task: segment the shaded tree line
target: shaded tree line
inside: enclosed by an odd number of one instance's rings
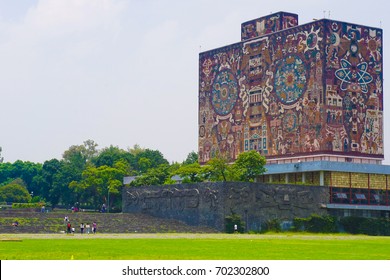
[[[47,160],[43,164],[18,160],[12,163],[0,161],[0,204],[6,202],[38,202],[43,201],[53,207],[64,207],[68,208],[74,206],[83,208],[100,209],[102,204],[108,205],[110,209],[121,210],[121,191],[123,184],[123,178],[127,176],[134,176],[131,186],[171,184],[177,182],[172,180],[172,176],[177,175],[182,179],[183,183],[209,181],[253,181],[256,176],[264,172],[265,158],[254,152],[242,153],[234,164],[228,164],[227,160],[222,157],[213,158],[206,166],[199,166],[197,153],[191,152],[182,163],[175,162],[169,163],[160,151],[142,148],[138,145],[125,150],[112,145],[102,149],[97,149],[98,145],[92,140],[87,140],[81,145],[74,145],[64,152],[60,160],[56,159]]]

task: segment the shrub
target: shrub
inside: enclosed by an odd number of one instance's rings
[[[37,203],[14,203],[12,204],[12,208],[40,208],[45,205],[45,203],[39,202]]]
[[[332,216],[327,215],[325,216],[321,216],[314,214],[307,218],[295,218],[294,221],[294,229],[298,231],[305,231],[319,233],[332,233],[337,232],[337,227],[336,218]]]
[[[357,234],[361,233],[361,224],[368,218],[349,216],[351,217],[345,217],[340,219],[340,225],[344,228],[345,232],[353,234]]]
[[[307,230],[311,232],[315,232],[320,233],[318,232],[327,233],[332,233],[337,232],[336,218],[332,216],[326,215],[327,216],[312,215],[309,219],[308,228]]]
[[[390,220],[383,218],[374,218],[352,217],[346,217],[341,219],[340,218],[340,223],[344,228],[345,231],[352,234],[363,234],[377,236],[381,235],[382,236],[390,236]]]
[[[237,228],[238,232],[243,233],[245,230],[245,224],[242,220],[240,215],[234,213],[230,215],[225,217],[225,232],[228,233],[234,233],[234,226],[237,225]]]
[[[388,228],[389,221],[384,219],[364,219],[360,225],[360,232],[364,234],[376,236],[381,235],[390,235],[389,230],[385,229]]]
[[[276,219],[274,219],[266,221],[265,226],[265,231],[280,232],[281,232],[281,224],[280,220]]]
[[[293,221],[293,230],[296,231],[305,231],[305,225],[307,222],[307,218],[294,218]]]

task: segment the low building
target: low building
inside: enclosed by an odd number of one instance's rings
[[[317,186],[326,186],[329,190],[329,199],[326,204],[329,214],[340,216],[388,217],[390,214],[390,166],[360,163],[339,162],[329,161],[298,161],[282,164],[268,164],[266,172],[258,178],[258,182],[276,184],[290,184],[311,186],[314,188]]]

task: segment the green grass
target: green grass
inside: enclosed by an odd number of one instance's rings
[[[282,234],[251,235],[203,234],[120,234],[72,235],[48,234],[42,235],[24,234],[12,235],[0,234],[0,259],[5,260],[67,260],[71,259],[80,260],[134,260],[138,259],[155,260],[289,260],[390,260],[390,237],[379,237],[344,235]]]

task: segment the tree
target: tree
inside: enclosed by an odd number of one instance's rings
[[[97,144],[92,140],[87,140],[83,142],[83,145],[74,145],[72,146],[67,150],[63,153],[63,158],[65,162],[69,162],[75,165],[79,165],[79,168],[84,168],[86,163],[91,161],[97,154],[98,152],[96,148],[97,148],[98,144]]]
[[[115,163],[116,162],[120,160],[124,160],[129,164],[129,168],[131,168],[131,166],[135,166],[135,156],[129,152],[121,149],[119,147],[113,146],[111,145],[110,147],[102,149],[103,150],[99,151],[97,156],[93,158],[92,162],[93,162],[95,166],[99,167],[104,165],[108,166],[113,167]]]
[[[239,155],[236,160],[232,166],[232,170],[234,174],[235,179],[242,181],[246,181],[253,182],[256,177],[262,174],[266,171],[265,165],[267,160],[257,152],[252,150],[253,151],[244,152]]]
[[[80,198],[80,194],[75,193],[74,189],[69,187],[72,181],[81,180],[82,174],[82,169],[79,169],[79,167],[69,162],[61,161],[61,167],[59,171],[53,175],[53,182],[52,186],[50,190],[50,199],[54,208],[57,204],[61,204],[66,206],[70,206],[75,204],[75,202],[79,202]]]
[[[207,178],[211,181],[226,181],[231,178],[230,174],[230,167],[226,159],[225,159],[221,157],[215,157],[217,158],[213,158],[208,161],[206,166],[204,166],[203,172]]]
[[[201,182],[204,180],[202,174],[202,168],[197,162],[195,163],[190,164],[186,165],[183,165],[174,172],[174,175],[178,175],[183,178],[183,183],[196,182]]]
[[[97,208],[97,207],[105,202],[109,208],[114,202],[114,198],[119,196],[122,183],[123,177],[127,168],[127,163],[124,161],[119,161],[115,163],[113,167],[107,166],[102,166],[96,167],[92,165],[88,165],[82,173],[82,177],[81,180],[71,182],[70,186],[80,196],[80,201],[92,205]]]
[[[14,171],[15,167],[11,163],[7,162],[5,163],[0,163],[0,184],[5,184],[12,180],[14,175]]]
[[[23,203],[27,202],[31,200],[31,196],[28,191],[24,183],[21,179],[17,179],[8,184],[4,186],[0,187],[0,201],[11,202],[15,203],[16,202]]]
[[[39,182],[38,184],[40,188],[40,196],[50,203],[54,206],[58,204],[61,196],[61,192],[59,190],[58,185],[58,180],[62,167],[62,162],[56,159],[52,159],[44,162],[41,173],[39,177],[37,176],[33,178]]]
[[[151,167],[152,163],[150,159],[148,158],[141,157],[140,159],[139,157],[138,164],[138,170],[142,173],[146,173]]]
[[[84,154],[87,161],[91,161],[97,154],[98,153],[97,146],[98,148],[98,144],[93,141],[94,140],[89,139],[85,141],[84,140],[83,144],[85,151],[84,149]]]
[[[82,193],[76,192],[74,188],[70,188],[70,184],[74,181],[77,182],[81,181],[83,171],[90,165],[92,165],[92,160],[97,154],[97,145],[93,140],[84,141],[83,145],[74,145],[64,152],[63,156],[62,165],[61,171],[55,176],[56,178],[55,184],[53,186],[55,189],[55,193],[60,197],[56,196],[60,199],[58,202],[61,202],[66,205],[72,205],[80,201]]]
[[[140,145],[136,144],[132,147],[134,148],[130,148],[128,149],[129,153],[135,156],[136,156],[140,153],[145,151],[145,149],[140,147]]]
[[[190,164],[198,162],[198,153],[197,153],[193,151],[191,152],[187,155],[187,157],[185,161],[183,161],[183,164]]]
[[[15,179],[20,178],[24,181],[29,192],[33,191],[35,195],[39,195],[39,186],[37,185],[38,181],[33,178],[40,174],[42,168],[42,164],[38,163],[34,163],[32,162],[18,160],[11,164],[9,163],[0,163],[0,183],[7,183]]]
[[[166,164],[169,165],[169,163],[164,157],[160,151],[156,150],[145,149],[145,150],[138,152],[135,157],[136,161],[135,160],[136,164],[135,169],[138,171],[142,172],[146,172],[147,169],[151,168],[155,168],[162,164]]]
[[[167,180],[169,176],[170,172],[170,166],[167,164],[161,164],[161,165],[155,168],[151,168],[149,169],[143,174],[137,177],[131,184],[133,186],[142,186],[159,185],[163,185]]]

